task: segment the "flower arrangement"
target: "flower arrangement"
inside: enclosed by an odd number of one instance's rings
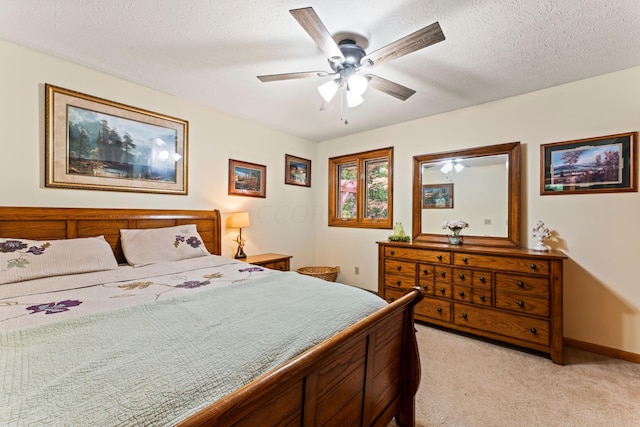
[[[453,221],[445,221],[441,224],[443,229],[448,229],[455,233],[456,232],[458,232],[463,229],[469,227],[469,225],[467,222],[460,220],[457,220]]]

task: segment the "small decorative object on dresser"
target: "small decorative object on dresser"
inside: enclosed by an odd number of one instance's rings
[[[544,240],[550,237],[550,233],[548,228],[544,226],[544,221],[538,221],[536,225],[532,231],[532,237],[536,238],[536,245],[532,250],[541,251],[548,251],[549,247],[544,244]]]
[[[394,234],[390,236],[389,236],[388,240],[391,241],[410,242],[411,238],[407,235],[405,234],[403,226],[401,222],[396,222],[394,226]]]
[[[424,289],[425,297],[415,308],[415,319],[428,323],[547,353],[556,364],[563,364],[563,262],[567,255],[557,251],[538,252],[526,249],[471,246],[458,247],[441,243],[427,244],[410,244],[395,242],[379,242],[379,295],[390,302],[398,299],[416,285]]]
[[[469,227],[469,225],[467,222],[460,220],[453,221],[446,221],[442,223],[442,229],[448,229],[452,232],[449,236],[449,243],[453,245],[461,245],[463,242],[463,238],[460,234],[463,229]]]
[[[244,258],[242,261],[252,264],[261,266],[265,268],[282,271],[290,271],[290,260],[292,256],[274,253],[265,253]]]

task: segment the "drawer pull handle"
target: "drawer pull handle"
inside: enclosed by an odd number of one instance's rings
[[[284,270],[284,267],[282,266],[278,266],[278,269],[282,271]]]
[[[484,276],[480,276],[479,280],[483,283],[486,282],[486,278]]]
[[[480,295],[479,297],[481,301],[484,301],[485,300],[485,296],[484,295]]]
[[[423,272],[425,275],[429,274],[429,270],[425,268],[424,270],[423,268]]]
[[[392,256],[396,253],[395,252],[394,250],[391,250],[390,253]]]
[[[401,265],[398,265],[397,268],[398,271],[401,271],[402,267]]]
[[[401,285],[401,280],[397,280],[396,284],[399,285]]]
[[[441,261],[443,260],[443,256],[442,255],[438,255],[437,258],[440,262]]]
[[[531,264],[530,267],[531,269],[536,270],[537,268],[538,267],[534,264]]]
[[[518,281],[517,284],[518,287],[522,288],[524,287],[524,283],[522,281]]]
[[[467,319],[468,316],[466,315],[468,314],[463,312],[461,315],[462,318]]]
[[[396,299],[393,297],[389,297],[389,301],[392,302]]]
[[[465,275],[461,273],[460,275],[459,273],[459,278],[463,280],[465,279]]]
[[[445,277],[446,273],[443,271],[439,274],[443,277]]]
[[[442,313],[442,308],[440,307],[438,307],[437,310],[438,313]]]
[[[469,258],[465,257],[461,259],[463,260],[462,261],[466,264],[468,263],[468,259]]]
[[[518,306],[523,307],[524,307],[524,303],[523,301],[519,301],[517,302]]]
[[[445,294],[446,290],[445,288],[440,288],[440,292],[443,294]]]
[[[461,297],[464,297],[465,295],[464,291],[460,291],[459,294]]]
[[[536,328],[531,328],[530,331],[531,333],[536,334],[537,332]]]
[[[428,290],[428,285],[423,285],[424,290]]]

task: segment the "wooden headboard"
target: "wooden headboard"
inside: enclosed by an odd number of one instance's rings
[[[118,262],[126,263],[120,244],[120,229],[155,228],[189,224],[196,224],[198,231],[210,253],[221,256],[221,219],[219,210],[183,210],[72,208],[26,207],[0,207],[0,238],[18,238],[36,240],[51,240],[98,236],[102,234],[112,247]]]

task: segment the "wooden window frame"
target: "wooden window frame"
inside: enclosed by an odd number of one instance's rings
[[[393,207],[393,147],[388,147],[369,151],[334,157],[329,159],[329,167],[328,182],[329,186],[328,221],[328,226],[362,228],[387,229],[392,229]],[[364,218],[365,197],[366,193],[365,188],[365,179],[364,168],[367,161],[386,157],[388,160],[388,201],[387,210],[388,214],[386,219]],[[338,217],[337,213],[338,205],[337,200],[339,192],[339,180],[337,176],[339,166],[349,163],[356,163],[357,171],[357,190],[356,207],[357,213],[356,218],[344,218]]]

